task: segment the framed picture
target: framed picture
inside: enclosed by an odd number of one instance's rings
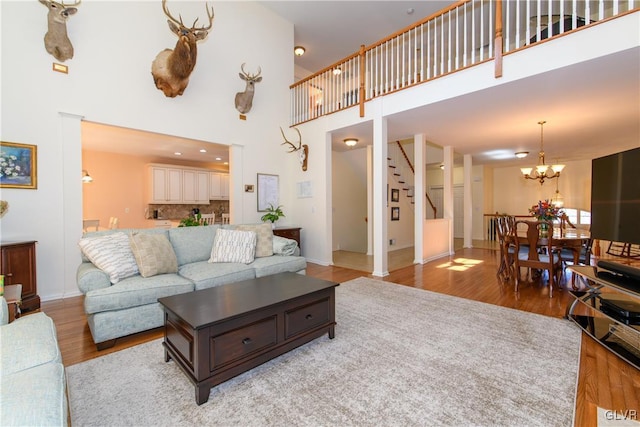
[[[244,186],[245,188],[245,192],[252,192],[250,193],[254,192],[254,185],[246,185]]]
[[[391,202],[399,202],[399,189],[391,189]]]
[[[399,207],[392,207],[391,210],[391,220],[394,221],[398,221],[399,219]]]
[[[7,142],[2,141],[0,144],[0,188],[12,188],[37,189],[37,145],[31,145]]]
[[[257,176],[257,210],[264,213],[271,204],[274,207],[279,206],[279,175],[264,174],[258,173]]]

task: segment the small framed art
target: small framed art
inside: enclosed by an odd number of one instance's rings
[[[12,188],[37,189],[37,145],[31,145],[7,142],[2,141],[0,144],[0,188]]]
[[[392,207],[391,210],[391,220],[394,221],[398,221],[400,216],[399,212],[400,208],[398,207]]]
[[[399,189],[391,189],[391,202],[399,202]]]

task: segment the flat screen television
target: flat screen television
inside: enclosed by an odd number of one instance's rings
[[[640,147],[622,152],[598,158],[592,160],[591,205],[591,237],[595,239],[634,244],[640,244]]]

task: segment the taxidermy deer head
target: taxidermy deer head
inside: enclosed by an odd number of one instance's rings
[[[303,171],[307,170],[308,145],[301,145],[301,135],[299,130],[294,127],[297,132],[299,136],[299,140],[297,146],[293,143],[287,140],[281,127],[280,128],[283,137],[285,141],[280,145],[284,145],[286,144],[290,146],[288,153],[298,152],[299,161],[301,165]]]
[[[67,34],[66,22],[69,17],[77,12],[77,8],[72,6],[78,6],[81,2],[81,0],[67,6],[62,2],[58,2],[47,0],[38,0],[49,9],[47,17],[48,25],[48,30],[44,38],[45,47],[48,53],[55,57],[59,61],[63,62],[69,59],[73,58],[74,50],[70,40]]]
[[[254,93],[254,85],[262,80],[260,67],[258,67],[258,72],[254,75],[247,73],[244,69],[245,64],[243,63],[241,67],[241,73],[239,73],[240,78],[246,82],[245,92],[238,92],[235,97],[235,105],[237,110],[242,114],[246,114],[251,110]]]
[[[209,21],[209,25],[196,28],[197,17],[191,28],[185,27],[179,14],[179,21],[172,17],[166,5],[166,0],[162,0],[162,6],[165,14],[169,19],[167,20],[170,30],[179,38],[173,50],[165,49],[158,54],[152,64],[152,73],[155,85],[160,90],[168,97],[174,97],[178,95],[182,95],[189,82],[189,77],[196,63],[197,55],[197,42],[205,38],[211,28],[214,17],[213,7],[209,11],[209,7],[205,5]]]

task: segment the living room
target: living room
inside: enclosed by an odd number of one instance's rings
[[[76,53],[74,59],[67,62],[68,75],[51,70],[52,58],[45,52],[42,41],[44,13],[39,2],[2,2],[2,106],[2,140],[38,146],[38,186],[37,190],[3,189],[2,199],[10,201],[10,208],[0,224],[3,241],[30,238],[38,241],[37,265],[40,294],[44,302],[79,296],[74,273],[81,257],[77,244],[82,235],[81,130],[83,120],[191,138],[229,146],[230,155],[231,193],[230,209],[238,223],[259,222],[261,213],[256,211],[256,194],[245,192],[244,186],[256,184],[256,173],[279,174],[281,203],[287,208],[287,221],[304,227],[303,252],[309,261],[325,267],[331,263],[331,195],[329,135],[360,121],[355,111],[336,114],[332,122],[323,119],[300,126],[305,142],[310,145],[309,167],[306,173],[301,171],[297,158],[282,149],[279,127],[289,126],[290,95],[288,87],[294,80],[292,51],[294,47],[294,25],[257,3],[245,2],[223,2],[215,4],[216,19],[208,39],[199,44],[200,55],[188,87],[181,97],[169,99],[154,87],[150,72],[152,60],[158,51],[175,44],[175,37],[169,32],[159,2],[128,2],[126,13],[109,2],[89,2],[68,22]],[[484,172],[485,184],[493,188],[482,202],[479,214],[498,211],[522,214],[533,202],[549,194],[533,184],[530,192],[522,193],[516,183],[520,173],[516,165]],[[241,63],[262,67],[263,80],[257,88],[252,111],[241,121],[232,103],[238,81],[237,74]],[[584,195],[590,160],[567,161],[566,179],[560,182],[560,190],[569,197],[576,197],[576,207],[587,208],[589,199]],[[180,13],[188,19],[204,15],[203,2],[185,2]],[[429,99],[425,89],[412,89],[413,94],[398,94],[393,102],[413,104],[414,98]],[[296,183],[313,181],[313,198],[297,199]],[[468,87],[458,77],[434,84],[432,91],[443,92],[447,87]],[[619,151],[638,143],[634,135],[610,146],[611,152]],[[536,122],[544,117],[525,117],[531,126],[530,140],[537,141]],[[146,28],[139,32],[114,31],[114,22],[120,28]],[[370,139],[382,142],[382,132],[376,127]],[[637,50],[638,38],[622,36]],[[521,55],[528,61],[536,61],[537,54]],[[381,203],[376,208],[376,217],[387,207]],[[519,201],[512,194],[523,194]],[[381,115],[370,121],[377,123]]]

